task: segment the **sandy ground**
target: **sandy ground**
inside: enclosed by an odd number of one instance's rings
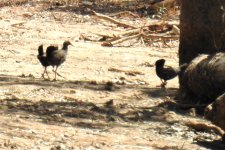
[[[206,122],[200,118],[188,116],[188,113],[179,113],[167,109],[167,107],[159,107],[158,104],[174,97],[178,87],[178,78],[174,79],[168,82],[167,91],[162,90],[158,87],[161,83],[155,74],[154,63],[158,58],[165,58],[168,65],[177,66],[178,62],[177,54],[178,46],[178,42],[172,42],[175,46],[171,48],[153,46],[147,47],[140,44],[135,46],[125,47],[102,47],[101,43],[79,40],[80,34],[94,35],[91,33],[119,32],[125,30],[107,22],[103,22],[87,15],[81,15],[70,12],[48,11],[42,5],[26,5],[24,6],[2,7],[0,11],[1,50],[0,57],[0,85],[0,149],[89,149],[124,149],[128,150],[171,149],[197,149],[202,150],[211,148],[196,142],[195,139],[200,136],[206,140],[214,140],[220,138],[212,132],[198,132],[184,125],[184,121],[191,120],[198,120]],[[66,78],[59,77],[57,82],[50,81],[40,78],[43,68],[37,59],[37,49],[40,44],[44,44],[44,48],[51,44],[57,44],[61,46],[64,40],[70,40],[74,46],[69,47],[68,57],[65,63],[59,69],[59,73]],[[109,71],[110,67],[124,70],[140,71],[141,75],[130,75],[125,72],[121,72]],[[132,21],[135,25],[144,22],[140,19]],[[115,84],[108,89],[106,84],[109,81]],[[110,100],[113,100],[113,105],[108,106],[104,104]],[[48,70],[52,79],[54,75],[50,66]]]

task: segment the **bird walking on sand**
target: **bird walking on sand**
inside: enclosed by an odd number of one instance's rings
[[[48,63],[46,55],[44,55],[43,46],[44,45],[40,45],[38,48],[38,53],[37,57],[40,63],[41,63],[44,68],[44,72],[43,72],[41,77],[44,78],[46,77],[44,76],[46,73],[49,79],[48,71],[47,73],[47,67],[51,64]]]
[[[58,67],[65,62],[68,50],[68,46],[71,45],[72,45],[69,41],[65,41],[63,44],[63,45],[62,49],[58,49],[58,47],[52,46],[47,48],[46,53],[47,60],[49,64],[49,65],[53,66],[53,72],[55,73],[55,77],[54,80],[56,80],[56,76],[58,75],[62,77],[57,71]],[[55,67],[55,71],[54,69]]]
[[[155,66],[156,70],[156,74],[160,79],[162,82],[161,87],[164,88],[165,88],[166,84],[167,84],[167,80],[170,80],[174,78],[186,69],[188,65],[186,64],[184,64],[180,66],[177,68],[169,66],[167,67],[164,66],[165,62],[165,59],[160,59],[156,61]]]

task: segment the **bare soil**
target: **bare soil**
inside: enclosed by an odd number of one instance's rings
[[[117,33],[125,30],[108,22],[98,20],[88,15],[82,15],[77,13],[57,10],[48,10],[45,4],[27,3],[20,6],[6,6],[1,8],[0,13],[1,50],[0,57],[0,136],[0,149],[114,149],[134,150],[155,149],[179,149],[186,150],[197,149],[201,150],[208,149],[220,149],[221,145],[215,142],[221,138],[213,132],[196,131],[186,126],[184,122],[188,120],[196,120],[202,122],[208,122],[200,117],[190,117],[188,110],[178,110],[164,106],[159,106],[160,103],[173,99],[178,89],[178,78],[168,81],[167,90],[163,90],[158,86],[162,83],[155,74],[154,62],[160,58],[165,58],[167,65],[177,66],[178,62],[177,54],[179,42],[173,41],[173,47],[168,48],[156,43],[149,47],[140,44],[115,47],[102,47],[101,43],[79,40],[80,34],[95,35],[92,33]],[[37,58],[37,48],[41,43],[46,47],[51,44],[57,44],[61,46],[64,40],[70,40],[74,46],[69,47],[67,61],[58,69],[63,78],[59,77],[57,81],[45,80],[41,77],[43,69]],[[136,19],[124,18],[124,21],[139,25],[152,20],[146,18]],[[130,70],[142,72],[140,74],[130,74],[125,72]],[[126,71],[122,72],[110,71],[110,67]],[[54,75],[50,66],[48,70],[52,80]],[[202,143],[196,142],[197,137],[203,139]],[[111,99],[113,104],[107,104]]]

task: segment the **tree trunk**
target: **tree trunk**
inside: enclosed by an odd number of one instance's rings
[[[181,5],[180,28],[180,34],[179,57],[179,64],[189,63],[200,54],[214,54],[220,52],[225,52],[225,0],[181,0]],[[190,99],[194,99],[190,96],[192,94],[184,96],[184,93],[189,93],[183,89],[189,88],[189,91],[193,92],[198,98],[198,92],[193,91],[192,87],[195,88],[198,84],[202,89],[209,88],[214,88],[206,84],[210,87],[204,87],[197,83],[195,86],[195,82],[192,83],[191,88],[185,86],[190,85],[190,83],[187,83],[189,79],[184,81],[184,76],[182,73],[179,77],[180,87],[180,98],[185,97]],[[204,96],[208,98],[215,98],[216,95],[211,96],[212,94],[205,93],[205,95],[201,95],[200,97]],[[208,82],[203,80],[200,81],[205,84],[201,85],[204,85]],[[200,79],[203,74],[199,74],[198,76]],[[217,89],[213,89],[214,92]],[[199,80],[194,80],[197,82]]]
[[[225,0],[181,0],[181,6],[180,27],[181,31],[180,35],[179,56],[179,64],[188,63],[199,54],[205,53],[210,54],[221,51],[225,52]]]
[[[180,99],[181,98],[183,102],[188,103],[201,103],[208,104],[212,102],[219,96],[224,93],[225,93],[225,53],[220,52],[220,53],[213,54],[209,55],[204,54],[200,55],[192,60],[188,67],[186,69],[183,76],[182,83],[182,87],[180,87],[181,95]]]

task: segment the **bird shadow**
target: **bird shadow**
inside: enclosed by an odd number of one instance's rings
[[[145,88],[142,90],[143,94],[147,94],[148,96],[156,98],[163,97],[169,97],[173,98],[176,97],[177,93],[178,94],[179,89],[177,88],[159,88],[155,87],[157,88]]]
[[[83,88],[92,90],[103,91],[115,91],[121,88],[117,85],[114,85],[114,84],[107,81],[99,82],[94,81],[90,80],[91,81],[86,80],[80,81],[82,80],[76,81],[70,81],[60,80],[54,81],[50,80],[46,80],[42,78],[35,78],[32,76],[20,76],[6,75],[2,75],[1,73],[0,77],[0,81],[1,85],[0,86],[9,85],[32,85],[44,87],[50,87],[63,88],[67,87],[68,88],[74,88],[72,89]]]
[[[105,81],[85,80],[59,80],[55,81],[51,80],[47,80],[42,78],[35,78],[31,75],[27,75],[27,76],[23,75],[19,76],[8,75],[0,74],[0,81],[1,85],[0,86],[9,85],[33,85],[43,87],[51,87],[60,88],[83,89],[87,89],[97,91],[102,91],[115,92],[126,89],[133,89],[140,90],[145,94],[149,95],[151,97],[163,97],[168,96],[173,97],[178,89],[174,88],[160,89],[162,88],[149,88],[147,84],[143,85],[135,84],[117,83],[114,83],[110,81]]]
[[[204,147],[208,149],[215,150],[224,150],[225,149],[225,145],[224,141],[220,140],[209,141],[201,140],[202,141],[197,141],[196,144],[198,144],[200,146]]]
[[[151,99],[154,98],[159,98],[163,100],[170,100],[176,98],[177,94],[178,94],[179,90],[178,88],[164,88],[152,87],[148,87],[148,85],[144,85],[132,84],[133,85],[127,84],[122,84],[114,83],[110,81],[98,81],[90,80],[61,81],[52,81],[40,79],[33,78],[32,76],[21,77],[9,75],[0,75],[0,83],[2,86],[17,85],[33,85],[41,87],[51,88],[53,87],[57,88],[62,89],[68,88],[76,90],[77,89],[85,89],[95,91],[112,92],[110,93],[123,91],[127,89],[131,90],[133,89],[141,92],[140,96],[141,95],[146,95],[150,97]]]
[[[23,111],[34,114],[37,116],[41,116],[42,120],[47,123],[49,119],[48,115],[52,118],[57,117],[57,115],[62,116],[61,118],[66,118],[69,120],[72,118],[78,118],[84,120],[100,120],[109,123],[118,120],[125,122],[135,121],[155,121],[151,117],[158,108],[158,106],[152,107],[137,107],[129,106],[129,104],[121,104],[109,106],[105,104],[94,104],[96,103],[82,101],[74,98],[68,97],[64,97],[65,101],[55,102],[41,101],[35,102],[31,100],[27,99],[22,99],[15,97],[11,98],[1,100],[1,104],[7,108],[7,113],[16,111]],[[31,78],[33,77],[22,77],[6,75],[0,75],[0,83],[2,86],[17,85],[33,85],[43,87],[54,87],[62,89],[63,88],[70,88],[74,89],[81,88],[85,89],[101,91],[116,92],[122,90],[126,88],[133,89],[138,89],[143,90],[143,94],[149,94],[149,96],[153,96],[157,97],[164,96],[172,96],[172,93],[176,90],[171,88],[171,92],[162,93],[158,92],[162,89],[156,88],[148,88],[143,86],[127,85],[115,85],[109,82],[83,81],[54,81],[56,82],[46,80]],[[100,127],[100,125],[91,124],[86,122],[75,124],[69,121],[69,123],[73,125],[86,124],[86,126],[96,126]],[[62,123],[64,119],[60,120],[61,119],[57,120]],[[56,123],[58,121],[52,121]]]
[[[86,102],[75,99],[68,99],[62,102],[52,102],[42,101],[34,102],[28,99],[10,98],[6,98],[0,100],[1,105],[0,110],[7,114],[19,114],[17,113],[25,114],[25,116],[30,116],[29,114],[36,116],[31,119],[35,118],[40,120],[44,123],[49,124],[54,124],[61,125],[66,123],[67,124],[84,128],[95,128],[102,129],[111,125],[114,126],[123,126],[125,125],[117,122],[132,122],[153,121],[162,122],[166,123],[166,119],[161,117],[168,111],[166,109],[160,108],[156,106],[152,107],[131,107],[127,104],[119,105],[111,105],[103,104],[97,105],[91,102]],[[159,111],[163,113],[161,115]],[[87,120],[93,120],[91,122]]]
[[[1,113],[14,115],[19,116],[26,119],[31,119],[32,121],[41,122],[48,125],[54,125],[63,126],[67,125],[87,129],[97,129],[103,132],[110,132],[109,129],[116,127],[120,127],[133,128],[132,123],[150,122],[154,122],[169,126],[174,123],[178,123],[180,121],[172,118],[176,118],[176,115],[172,113],[170,109],[168,109],[168,104],[164,103],[161,103],[157,105],[148,107],[136,106],[132,106],[126,103],[124,104],[109,104],[108,102],[100,104],[96,104],[92,102],[83,101],[75,98],[66,98],[62,101],[54,101],[54,102],[39,100],[41,101],[34,101],[31,99],[21,99],[17,97],[10,98],[0,99],[0,109]],[[154,132],[161,132],[161,128],[156,128]],[[206,148],[210,146],[210,143],[201,146],[207,147]],[[184,117],[188,114],[182,113],[183,117]],[[221,147],[220,143],[216,146]],[[174,117],[170,115],[175,115]]]
[[[140,106],[135,106],[125,103],[121,104],[107,103],[96,104],[92,102],[83,101],[78,99],[69,97],[64,97],[63,101],[46,101],[42,100],[38,101],[34,101],[31,99],[26,99],[15,97],[8,98],[0,99],[0,111],[6,114],[23,114],[21,116],[29,119],[30,115],[32,120],[38,119],[36,120],[46,124],[63,126],[63,125],[67,124],[71,126],[82,128],[97,129],[107,132],[109,128],[118,127],[132,127],[128,124],[144,122],[155,122],[170,125],[175,122],[180,122],[176,120],[169,120],[175,118],[177,117],[171,117],[171,110],[177,113],[181,113],[184,117],[189,115],[185,111],[181,112],[173,104],[169,104],[165,102],[160,103],[153,106],[146,107]],[[68,87],[76,89],[77,88],[81,88],[95,90],[107,90],[111,92],[116,92],[124,88],[139,88],[142,92],[150,97],[159,98],[169,97],[173,97],[179,89],[173,88],[164,89],[158,88],[151,88],[143,86],[120,85],[116,85],[110,84],[106,82],[84,81],[57,81],[55,82],[42,80],[40,79],[35,79],[31,77],[21,77],[4,75],[0,75],[0,85],[34,85],[44,87],[42,86],[50,87],[54,86],[58,88],[63,88]]]
[[[109,129],[117,127],[133,128],[132,124],[136,123],[140,124],[142,122],[154,122],[165,125],[169,128],[172,124],[180,122],[179,121],[174,113],[169,113],[171,112],[160,104],[155,106],[147,107],[132,107],[127,104],[120,104],[116,105],[112,104],[108,105],[108,103],[100,104],[97,105],[91,102],[87,102],[74,99],[68,99],[64,101],[56,102],[39,101],[35,102],[29,99],[10,98],[0,99],[0,108],[1,114],[4,113],[10,116],[9,114],[19,116],[26,119],[31,119],[32,121],[41,122],[48,125],[54,125],[63,126],[67,125],[86,129],[96,129],[102,132],[110,132]],[[218,149],[225,145],[220,142],[216,143],[216,141],[210,142],[204,141],[200,143],[195,143],[207,148],[218,147]],[[161,132],[162,128],[158,127],[153,130],[156,132]],[[188,130],[184,132],[189,132]],[[185,117],[185,115],[182,116]]]

